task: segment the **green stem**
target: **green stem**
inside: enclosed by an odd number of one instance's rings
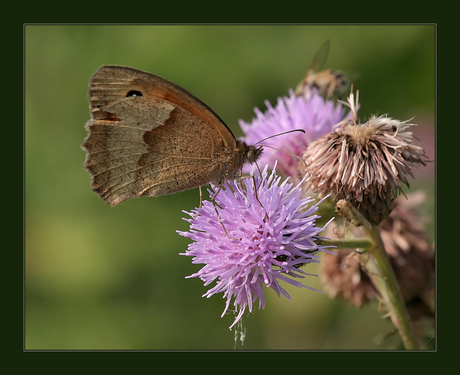
[[[373,242],[372,242],[367,239],[354,239],[350,240],[322,240],[321,243],[322,246],[336,246],[337,249],[351,249],[355,248],[366,249],[370,248],[373,244]]]
[[[383,242],[380,235],[380,230],[378,226],[373,226],[372,229],[366,229],[373,241],[374,245],[369,248],[370,256],[368,261],[362,264],[382,297],[393,323],[398,330],[406,349],[418,349],[417,341],[413,329],[411,321],[408,314],[394,273],[385,250]]]

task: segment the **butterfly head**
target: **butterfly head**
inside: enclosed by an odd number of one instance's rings
[[[245,164],[246,162],[251,164],[255,163],[259,159],[261,155],[263,150],[263,146],[259,146],[251,145],[251,146],[244,144],[245,148],[244,149],[244,160]]]

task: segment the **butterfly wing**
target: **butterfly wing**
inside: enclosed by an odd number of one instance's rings
[[[89,134],[82,146],[87,152],[85,167],[92,175],[92,189],[99,194],[104,201],[112,206],[116,205],[130,198],[143,195],[158,196],[177,192],[203,185],[213,180],[221,165],[228,157],[228,152],[236,149],[236,139],[220,118],[207,106],[185,90],[176,85],[153,74],[122,66],[102,66],[91,78],[89,93],[91,117],[86,126]]]

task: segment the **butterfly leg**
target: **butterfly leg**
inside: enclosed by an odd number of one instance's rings
[[[256,181],[253,175],[249,176],[239,176],[237,179],[239,182],[244,179],[252,179],[252,180],[254,184],[254,196],[257,201],[265,212],[265,220],[268,220],[268,214],[265,209],[258,197],[257,191],[258,189],[258,185],[257,187]],[[246,194],[247,196],[247,191]],[[241,184],[240,185],[241,187]]]
[[[254,187],[254,195],[256,199],[264,211],[265,213],[264,221],[268,220],[268,214],[259,199],[257,193],[258,188],[256,184],[256,180],[255,180],[254,176],[251,176],[252,181],[253,179]]]
[[[214,207],[218,220],[221,225],[226,236],[230,239],[237,240],[236,238],[230,237],[230,236],[227,231],[224,224],[218,211],[218,205],[215,200],[216,197],[220,191],[222,187],[219,187],[217,191],[213,196],[211,199],[211,201]]]
[[[202,205],[203,201],[203,194],[202,187],[200,184],[199,189],[200,201],[199,208],[202,208],[203,204]]]

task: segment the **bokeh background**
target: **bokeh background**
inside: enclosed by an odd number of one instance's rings
[[[265,110],[264,99],[274,103],[303,78],[319,46],[329,38],[331,50],[325,67],[342,70],[357,78],[354,87],[360,91],[361,120],[373,114],[389,116],[419,124],[414,133],[421,140],[430,159],[434,161],[435,97],[435,25],[421,25],[241,26],[125,25],[25,25],[25,349],[208,350],[232,350],[235,346],[234,332],[228,329],[234,318],[233,313],[220,318],[225,301],[218,295],[208,299],[200,297],[207,291],[199,279],[184,279],[199,269],[188,257],[178,255],[187,248],[188,240],[178,235],[175,230],[188,230],[181,211],[193,209],[199,202],[197,189],[170,196],[133,199],[112,209],[90,190],[90,176],[82,167],[86,155],[79,147],[86,135],[84,126],[89,117],[87,90],[90,77],[99,66],[106,64],[127,65],[162,76],[182,86],[213,108],[237,136],[242,136],[237,119],[249,121],[254,117],[253,107]],[[391,349],[400,347],[397,335],[378,341],[394,329],[374,304],[360,310],[310,290],[286,286],[292,297],[290,302],[268,289],[266,308],[245,316],[246,336],[242,349],[312,350],[317,349]],[[411,190],[425,189],[428,198],[423,208],[429,218],[428,232],[434,241],[434,162],[415,171]],[[322,289],[319,278],[311,277],[304,283]],[[314,265],[307,272],[318,272]]]

